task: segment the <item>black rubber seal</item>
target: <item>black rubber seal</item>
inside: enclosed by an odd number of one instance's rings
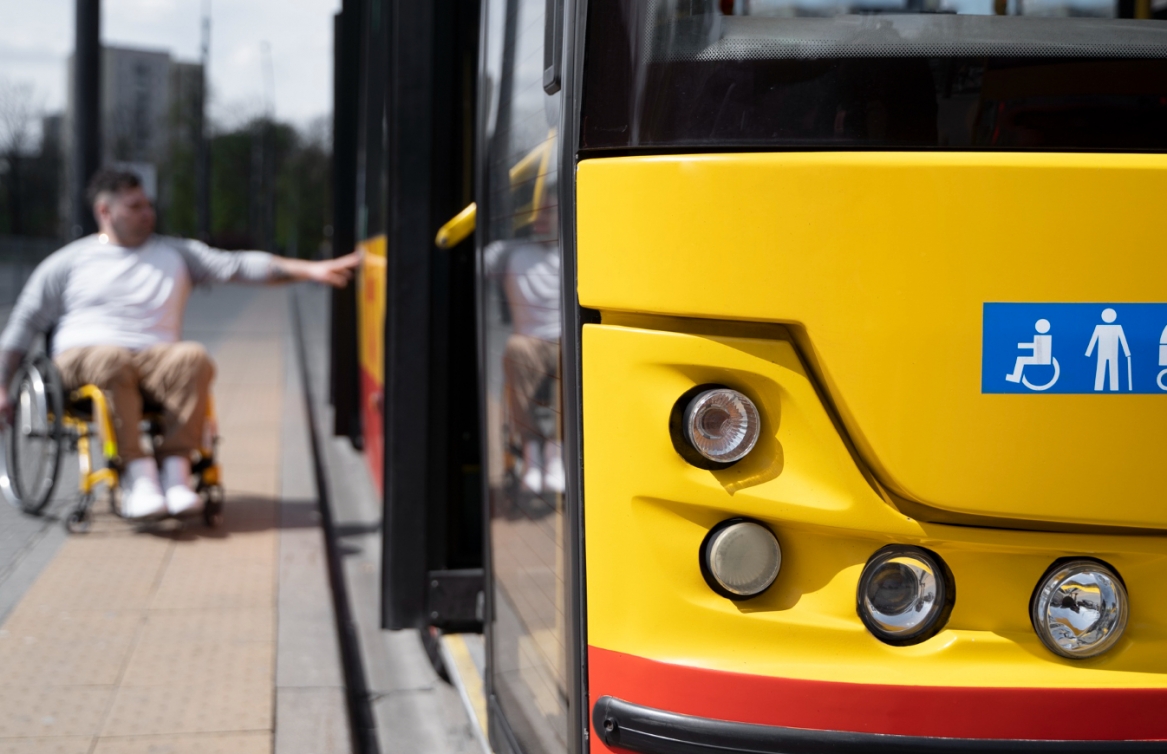
[[[956,595],[955,581],[947,565],[940,556],[930,550],[921,547],[902,545],[890,545],[880,549],[870,557],[860,577],[856,594],[856,610],[862,622],[875,637],[891,646],[907,646],[917,644],[927,640],[939,632],[947,623],[955,603]],[[938,586],[941,592],[940,609],[929,621],[916,630],[908,634],[894,635],[888,634],[875,623],[863,607],[863,597],[868,580],[872,573],[872,564],[886,556],[907,555],[932,561],[935,565],[940,578]]]
[[[1087,752],[1163,752],[1164,744],[1160,741],[1091,741],[939,738],[802,729],[741,723],[690,716],[637,705],[605,695],[595,703],[592,714],[593,732],[608,747],[646,754],[854,754],[1055,754],[1083,754]]]

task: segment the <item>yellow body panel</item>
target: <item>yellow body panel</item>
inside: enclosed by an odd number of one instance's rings
[[[364,261],[358,271],[358,314],[360,325],[359,363],[362,370],[378,385],[384,384],[383,370],[384,324],[386,301],[387,242],[385,236],[377,236],[358,244]]]
[[[1167,529],[1167,479],[1159,460],[1167,441],[1167,396],[985,395],[980,394],[981,306],[986,302],[1161,302],[1167,300],[1167,252],[1154,198],[1167,195],[1167,155],[927,153],[822,153],[639,157],[584,160],[578,167],[578,275],[580,304],[598,310],[788,324],[865,464],[888,490],[905,501],[954,515],[1028,520],[1034,525],[1118,526]]]
[[[862,472],[823,405],[803,363],[781,327],[758,328],[757,338],[710,335],[710,325],[663,318],[616,317],[617,324],[586,325],[582,331],[585,523],[588,642],[593,646],[666,662],[770,676],[885,684],[1035,687],[1167,687],[1167,605],[1159,596],[1162,575],[1167,569],[1167,546],[1162,538],[995,530],[921,523],[894,510]],[[1078,662],[1057,658],[1039,642],[1028,619],[1028,599],[1044,571],[1056,558],[1088,554],[1110,562],[1125,578],[1132,604],[1130,627],[1117,647],[1098,659]],[[956,604],[946,629],[920,645],[898,648],[883,644],[866,631],[855,612],[856,587],[863,564],[877,548],[892,542],[928,546],[948,562],[956,582]],[[763,434],[755,450],[736,466],[717,472],[694,468],[676,454],[667,425],[675,401],[689,388],[716,382],[744,391],[759,406]],[[699,545],[713,524],[736,515],[766,521],[783,546],[783,566],[775,584],[759,598],[735,603],[716,595],[704,582],[698,564]]]

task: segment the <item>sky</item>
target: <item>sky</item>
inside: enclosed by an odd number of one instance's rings
[[[332,16],[339,10],[340,0],[102,0],[102,44],[169,51],[176,60],[195,62],[199,57],[202,12],[209,5],[211,15],[210,114],[215,123],[230,127],[264,110],[263,44],[268,43],[274,72],[274,107],[276,117],[303,126],[332,110]],[[74,44],[74,0],[0,0],[0,78],[32,84],[47,113],[65,109],[66,63]]]

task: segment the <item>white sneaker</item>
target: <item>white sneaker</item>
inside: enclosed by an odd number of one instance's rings
[[[157,467],[153,458],[140,458],[129,463],[122,477],[123,492],[121,506],[121,513],[125,518],[138,519],[155,517],[166,513],[167,506],[160,487]]]
[[[563,493],[565,489],[565,474],[562,455],[562,447],[560,443],[548,441],[543,445],[544,457],[544,467],[543,482],[546,489],[555,493]]]
[[[524,444],[523,461],[523,470],[521,478],[522,487],[536,494],[540,494],[543,490],[543,475],[542,460],[538,443],[534,441],[529,441]]]
[[[162,466],[162,486],[165,491],[165,506],[173,517],[193,512],[200,508],[202,502],[200,496],[190,488],[191,467],[189,459],[182,456],[170,456],[164,459]]]

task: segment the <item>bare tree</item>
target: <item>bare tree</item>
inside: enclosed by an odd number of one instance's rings
[[[0,156],[6,163],[7,200],[12,232],[17,235],[23,234],[22,182],[23,160],[31,150],[34,126],[43,111],[32,84],[28,82],[16,82],[0,77]]]
[[[31,82],[15,82],[0,76],[0,153],[6,157],[13,154],[27,154],[31,147],[34,125],[41,114],[42,109],[34,88]]]

